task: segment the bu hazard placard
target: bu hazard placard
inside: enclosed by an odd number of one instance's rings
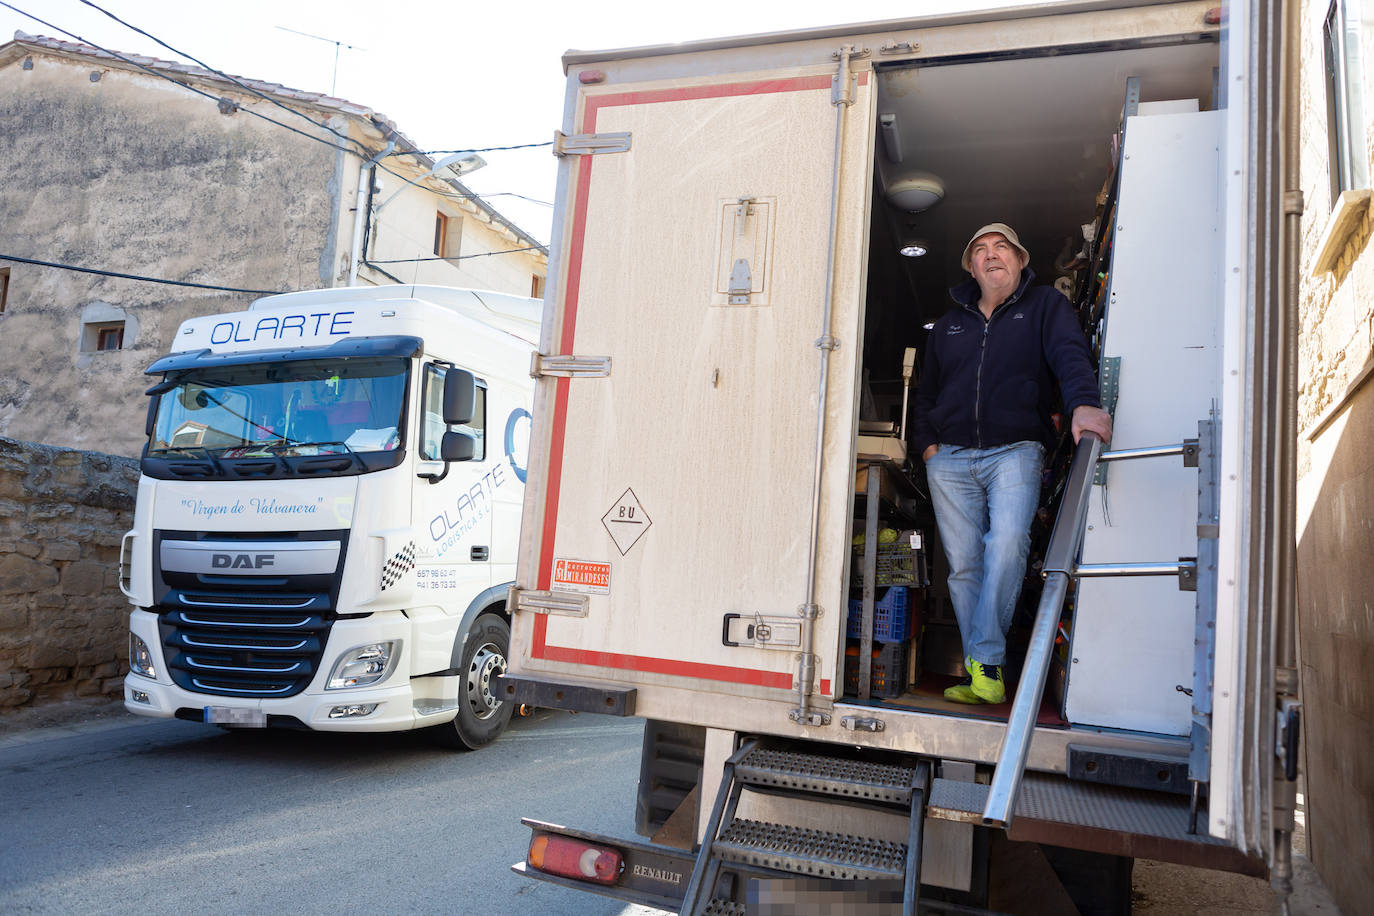
[[[552,589],[583,593],[609,595],[610,563],[575,560],[563,558],[554,558]]]

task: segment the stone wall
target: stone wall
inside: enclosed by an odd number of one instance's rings
[[[121,538],[131,525],[139,472],[137,460],[37,444],[0,437],[0,713],[20,707],[76,697],[120,695],[127,666],[127,601],[117,586]]]
[[[1301,182],[1304,199],[1299,313],[1298,470],[1297,495],[1297,585],[1300,671],[1302,689],[1307,852],[1343,912],[1366,912],[1374,893],[1370,851],[1374,846],[1374,685],[1374,521],[1374,469],[1368,456],[1374,445],[1374,319],[1374,224],[1368,210],[1337,220],[1338,199],[1332,194],[1321,26],[1328,3],[1305,0],[1303,41]],[[1363,75],[1365,155],[1369,154],[1374,133],[1374,71],[1368,52],[1374,48],[1374,23],[1365,20],[1360,35]],[[1330,255],[1318,264],[1317,253],[1327,239]]]

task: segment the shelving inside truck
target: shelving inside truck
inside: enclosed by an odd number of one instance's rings
[[[945,585],[947,571],[919,456],[881,438],[908,439],[928,328],[953,303],[947,290],[968,278],[958,261],[973,229],[996,220],[1013,226],[1030,253],[1036,283],[1054,285],[1066,294],[1078,314],[1097,361],[1110,353],[1102,347],[1118,218],[1118,185],[1123,153],[1123,114],[1177,116],[1216,108],[1218,44],[1201,32],[1141,46],[1099,47],[1085,53],[1061,54],[1054,49],[998,59],[952,59],[875,65],[877,94],[859,414],[853,535],[856,543],[850,562],[851,623],[845,646],[848,676],[866,651],[877,677],[864,696],[856,677],[846,676],[845,700],[963,716],[1006,719],[1040,586],[1039,568],[1058,507],[1073,445],[1066,429],[1047,458],[1040,507],[1033,525],[1030,563],[1008,643],[1008,703],[965,707],[943,699],[942,690],[962,676],[962,646]],[[886,529],[905,546],[911,531],[921,534],[913,562],[928,569],[928,580],[893,585],[879,573],[873,601],[879,605],[873,642],[860,639],[866,539]],[[1065,608],[1038,725],[1113,724],[1066,717],[1064,690],[1073,654],[1074,592]],[[883,612],[902,602],[884,588],[905,588],[910,615],[895,651],[878,636],[894,633]],[[886,485],[875,500],[867,500],[863,480],[866,468],[880,464]],[[903,350],[916,350],[913,386],[904,399]],[[1162,157],[1190,155],[1185,147],[1161,152]],[[1160,203],[1168,205],[1170,189],[1160,187]],[[894,684],[891,664],[905,663]],[[1170,731],[1148,723],[1144,730]]]

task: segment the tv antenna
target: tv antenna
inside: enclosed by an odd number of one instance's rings
[[[320,36],[281,26],[276,26],[278,29],[313,39],[335,44],[335,55],[333,75],[331,81],[331,90],[330,95],[334,96],[337,77],[340,48],[346,48],[353,50],[367,51],[366,49],[348,44],[341,41]]]

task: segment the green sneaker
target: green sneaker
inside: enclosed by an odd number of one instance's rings
[[[944,698],[950,701],[965,704],[979,704],[983,702],[973,691],[971,677],[965,677],[962,681],[945,689]]]
[[[987,665],[967,658],[966,667],[971,676],[971,692],[982,702],[990,704],[999,704],[1005,702],[1005,686],[1000,665]]]

